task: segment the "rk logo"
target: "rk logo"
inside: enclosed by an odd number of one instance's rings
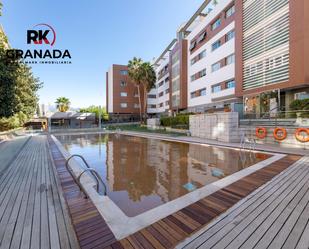
[[[38,29],[28,30],[27,33],[27,44],[31,44],[33,43],[37,45],[48,44],[52,46],[53,46],[56,40],[56,35],[55,31],[50,25],[46,24],[37,24],[37,25],[33,27],[44,27],[44,29]]]

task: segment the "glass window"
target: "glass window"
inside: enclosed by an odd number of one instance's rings
[[[140,107],[140,105],[135,103],[134,106],[135,110],[136,109]]]
[[[212,44],[212,51],[213,51],[220,47],[221,45],[221,41],[220,40],[216,41],[216,42]]]
[[[196,97],[195,94],[196,96],[195,92],[191,92],[190,96],[191,98],[195,98]]]
[[[206,88],[204,88],[200,90],[200,94],[201,96],[205,96],[206,94]]]
[[[221,64],[222,63],[218,62],[212,65],[212,72],[214,72],[220,69],[221,68]]]
[[[127,103],[120,103],[120,107],[123,108],[127,108]]]
[[[229,32],[226,34],[226,42],[234,38],[235,36],[235,31],[234,30]]]
[[[227,57],[226,58],[226,65],[227,65],[235,63],[235,55],[233,54]]]
[[[165,90],[165,94],[168,94],[169,92],[169,88]]]
[[[200,78],[206,76],[206,69],[203,69],[203,70],[199,72],[199,74]]]
[[[226,18],[230,17],[231,16],[235,13],[235,5],[231,6],[226,12]]]
[[[199,37],[197,41],[199,43],[203,41],[206,37],[207,34],[205,30]]]
[[[221,19],[220,18],[216,20],[212,25],[212,30],[214,30],[220,26],[221,24]]]
[[[191,42],[190,46],[189,50],[190,48],[190,51],[194,49],[196,46],[196,41],[192,41],[194,42]]]
[[[128,71],[126,70],[120,70],[120,74],[123,75],[128,75]]]
[[[169,101],[166,101],[165,104],[167,107],[169,105]]]
[[[212,86],[212,92],[214,93],[222,91],[221,90],[221,85],[214,85],[216,86]]]
[[[127,92],[121,92],[120,95],[122,97],[127,97]]]
[[[191,76],[191,82],[194,81],[195,81],[196,77],[195,73],[194,75]]]
[[[127,84],[125,81],[121,81],[120,84],[121,87],[125,87]]]
[[[226,87],[227,89],[234,88],[235,88],[235,80],[231,80],[227,82],[226,83]]]

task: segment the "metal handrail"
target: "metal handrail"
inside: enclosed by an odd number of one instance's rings
[[[79,184],[81,184],[80,181],[82,175],[86,172],[90,172],[95,175],[96,183],[97,183],[96,185],[96,189],[99,194],[99,180],[104,187],[104,193],[102,194],[106,195],[106,186],[102,179],[99,175],[95,169],[91,168],[88,168],[86,169],[77,177],[77,182],[78,180]]]
[[[86,198],[88,198],[88,195],[85,190],[80,181],[81,176],[86,172],[90,172],[96,182],[96,187],[98,194],[99,192],[99,181],[104,187],[104,195],[106,195],[106,192],[107,188],[105,184],[102,179],[98,173],[95,169],[91,168],[83,156],[76,154],[72,155],[66,159],[66,164],[65,164],[67,169],[71,175],[75,182],[79,187],[82,192],[86,195]],[[87,168],[83,170],[83,172],[76,178],[71,169],[69,169],[69,161],[74,157],[79,157],[83,161]]]

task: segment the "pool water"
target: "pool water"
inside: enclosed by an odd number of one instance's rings
[[[60,135],[56,137],[70,154],[80,154],[87,160],[90,166],[98,171],[107,186],[107,194],[114,202],[127,216],[132,217],[175,199],[199,188],[223,178],[249,166],[253,165],[270,157],[268,154],[246,152],[233,149],[204,145],[167,141],[156,139],[116,134],[88,134],[86,135]]]

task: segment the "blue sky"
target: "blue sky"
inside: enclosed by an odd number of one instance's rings
[[[111,64],[126,64],[134,55],[146,60],[150,60],[154,57],[159,55],[176,35],[177,28],[183,23],[188,20],[204,0],[91,0],[87,1],[81,0],[55,0],[51,1],[33,0],[2,0],[4,6],[0,22],[9,38],[11,46],[15,48],[30,49],[26,42],[26,31],[39,23],[47,23],[54,27],[58,36],[54,49],[61,48],[68,48],[72,56],[73,65],[33,65],[33,71],[44,83],[44,87],[39,92],[41,103],[53,103],[57,97],[64,96],[70,99],[73,107],[85,107],[91,105],[105,105],[105,73]]]

